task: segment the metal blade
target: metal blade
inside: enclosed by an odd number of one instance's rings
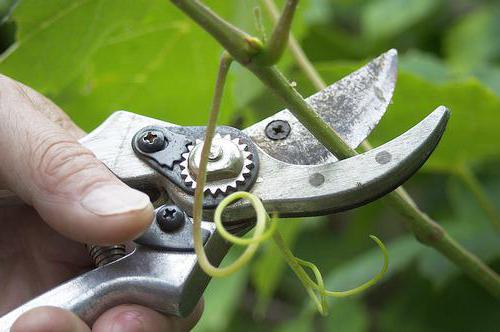
[[[262,200],[268,212],[276,211],[283,216],[303,216],[337,212],[353,208],[365,204],[378,198],[400,186],[424,164],[437,145],[445,129],[450,113],[445,107],[439,107],[414,127],[391,141],[365,153],[343,160],[322,165],[295,165],[284,163],[263,154],[260,161],[260,171],[261,177],[250,191]],[[224,211],[227,220],[244,220],[251,217],[254,212],[252,207],[245,203],[238,203]]]
[[[360,69],[347,76],[330,86],[306,99],[320,117],[336,131],[350,147],[355,148],[370,134],[384,114],[393,94],[397,73],[397,51],[392,49],[372,61]],[[288,163],[308,165],[325,163],[337,160],[294,116],[290,111],[284,110],[243,130],[257,145],[274,158]],[[285,139],[277,140],[270,139],[266,135],[266,126],[276,120],[284,120],[290,125],[291,131]]]

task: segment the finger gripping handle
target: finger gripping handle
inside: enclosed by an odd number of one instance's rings
[[[192,304],[183,300],[185,290],[190,287],[188,281],[196,263],[196,256],[192,253],[171,253],[157,252],[140,246],[135,252],[115,262],[88,272],[57,287],[28,302],[0,318],[0,332],[7,332],[16,320],[24,313],[36,307],[45,306],[54,306],[69,310],[76,314],[86,323],[91,326],[100,315],[111,308],[123,304],[139,304],[159,311],[169,315],[184,316],[190,313],[197,301]]]

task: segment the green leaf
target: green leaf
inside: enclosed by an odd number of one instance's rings
[[[325,278],[325,287],[329,290],[347,290],[357,286],[367,281],[380,270],[383,263],[382,255],[379,248],[374,248],[354,257],[346,263],[342,264],[328,273]],[[389,255],[389,268],[384,278],[380,283],[384,280],[406,268],[421,252],[423,248],[412,236],[404,236],[386,245]],[[345,299],[330,298],[331,305],[330,309],[334,314],[336,305]],[[307,302],[306,309],[309,312],[316,310],[312,303]]]
[[[478,256],[482,261],[488,263],[500,258],[500,246],[499,235],[486,214],[481,208],[474,196],[464,186],[457,178],[453,177],[449,182],[448,194],[454,213],[453,217],[442,218],[441,221],[451,236],[471,252]],[[441,287],[453,277],[460,273],[457,267],[431,248],[425,248],[419,260],[418,268],[421,273],[435,284]],[[500,180],[497,176],[482,180],[492,188],[485,193],[493,202],[493,204],[500,204]],[[485,191],[489,188],[485,186]]]
[[[204,294],[205,303],[203,316],[200,321],[193,330],[195,332],[213,332],[225,330],[228,326],[232,317],[237,310],[245,289],[248,276],[248,268],[246,267],[229,276],[221,278],[213,278],[211,281]],[[241,250],[236,250],[233,248],[224,259],[221,265],[228,264],[236,259],[241,254]]]
[[[372,138],[375,143],[379,145],[399,135],[406,130],[415,125],[439,105],[446,105],[451,111],[451,117],[443,137],[438,147],[424,166],[424,170],[435,171],[443,170],[452,171],[459,163],[475,163],[485,160],[496,158],[500,155],[500,149],[490,142],[497,142],[500,138],[500,133],[497,129],[500,118],[500,98],[475,79],[439,84],[421,79],[412,74],[401,72],[392,105],[387,114],[375,131]]]
[[[500,132],[497,127],[500,122],[500,98],[474,78],[465,80],[448,82],[440,84],[401,70],[399,73],[393,101],[385,116],[369,138],[376,146],[384,143],[398,136],[419,122],[427,115],[440,105],[446,105],[452,112],[447,128],[442,139],[437,148],[423,167],[426,171],[453,171],[458,164],[471,162],[475,163],[500,157],[500,150],[497,145],[491,143],[500,141]],[[324,63],[317,66],[320,72],[327,82],[334,82],[344,75],[360,67],[358,66],[337,65],[333,63]]]
[[[472,74],[476,77],[483,83],[495,92],[497,96],[500,96],[500,66],[496,66],[485,64],[479,66],[472,71]]]
[[[498,313],[498,300],[486,292],[466,276],[456,279],[444,289],[438,289],[421,277],[414,269],[410,269],[399,277],[404,282],[404,286],[391,290],[390,294],[384,294],[383,298],[378,299],[376,306],[377,312],[374,331],[395,332],[403,331],[408,332],[435,331],[496,331],[500,323],[500,317]]]
[[[358,299],[352,298],[348,298],[337,302],[328,317],[323,319],[325,323],[325,331],[361,332],[368,331],[369,329],[369,323],[370,319],[369,314],[363,303]]]
[[[417,75],[424,79],[428,80],[434,83],[444,83],[467,79],[472,76],[480,80],[484,85],[492,90],[498,96],[500,96],[500,67],[485,63],[477,65],[474,70],[468,73],[451,70],[449,65],[435,55],[416,50],[413,50],[401,55],[399,59],[399,68],[403,70]]]
[[[313,328],[313,324],[312,320],[306,317],[298,317],[300,318],[290,320],[285,323],[282,324],[275,329],[273,330],[276,332],[309,332],[314,330]]]
[[[412,50],[400,56],[398,62],[399,67],[401,70],[415,74],[424,79],[437,83],[442,83],[450,81],[452,79],[451,74],[445,64],[437,57],[431,54],[422,52],[417,50]]]
[[[450,63],[459,71],[468,71],[485,63],[500,59],[500,44],[497,37],[500,33],[500,6],[480,6],[479,8],[467,15],[462,19],[452,28],[448,30],[444,42],[444,49]]]
[[[421,22],[432,13],[440,5],[441,1],[437,0],[378,0],[374,1],[370,1],[363,9],[361,16],[361,24],[363,32],[372,39],[381,39],[390,38],[400,33],[417,23]]]
[[[205,123],[211,99],[221,48],[215,41],[166,0],[85,0],[75,1],[47,0],[42,7],[38,0],[25,0],[20,3],[12,15],[18,27],[17,42],[3,55],[0,65],[1,72],[13,77],[51,97],[82,126],[87,129],[93,128],[113,111],[121,109],[164,119],[175,123],[192,125]],[[223,16],[231,16],[233,12],[233,3],[212,0],[207,3]],[[231,114],[231,93],[226,93],[223,106],[222,121],[227,120]]]
[[[255,288],[258,298],[256,310],[260,313],[265,313],[269,302],[280,283],[283,273],[287,267],[279,248],[271,241],[266,241],[263,246],[263,253],[257,258],[253,264],[251,276],[252,282]],[[283,219],[279,221],[278,230],[287,244],[292,249],[301,229],[302,219]]]
[[[0,0],[0,24],[4,23],[9,17],[13,9],[14,9],[18,2],[18,0]]]

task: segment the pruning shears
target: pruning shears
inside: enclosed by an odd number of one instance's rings
[[[192,238],[192,211],[205,127],[182,126],[120,110],[112,115],[96,129],[81,140],[112,172],[129,185],[149,194],[156,207],[156,216],[149,229],[134,241],[134,247],[126,251],[124,246],[99,247],[90,245],[90,253],[98,267],[71,280],[37,297],[0,318],[0,331],[6,331],[21,314],[37,306],[52,305],[70,310],[90,324],[103,312],[117,305],[131,303],[143,305],[170,315],[185,316],[190,313],[202,295],[210,279],[198,266]],[[337,160],[288,110],[284,110],[243,130],[225,126],[217,127],[210,151],[203,205],[202,237],[207,255],[213,264],[219,264],[231,246],[214,230],[213,213],[218,203],[233,191],[247,191],[259,197],[267,211],[284,216],[307,216],[338,212],[360,206],[381,197],[401,185],[421,167],[436,147],[446,127],[450,112],[442,105],[408,131],[379,147],[347,159]],[[350,147],[355,148],[367,137],[383,116],[392,97],[397,74],[397,52],[391,49],[353,73],[307,99],[314,110]],[[254,211],[250,203],[240,200],[229,206],[224,213],[225,228],[235,235],[247,231],[253,226]]]

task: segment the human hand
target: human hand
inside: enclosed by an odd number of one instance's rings
[[[26,202],[27,206],[0,208],[0,281],[0,316],[49,289],[91,268],[91,263],[85,247],[82,243],[106,245],[126,242],[134,238],[147,228],[153,219],[153,208],[147,195],[128,187],[118,179],[87,149],[77,142],[85,133],[74,124],[65,113],[49,100],[26,86],[4,76],[0,76],[0,189],[13,191]],[[189,330],[201,316],[202,307],[200,303],[190,318],[184,319],[164,316],[153,310],[136,305],[124,305],[113,308],[106,312],[90,327],[74,314],[61,308],[43,307],[34,309],[21,316],[12,327],[12,332],[117,331],[123,332],[142,331],[178,331]]]

